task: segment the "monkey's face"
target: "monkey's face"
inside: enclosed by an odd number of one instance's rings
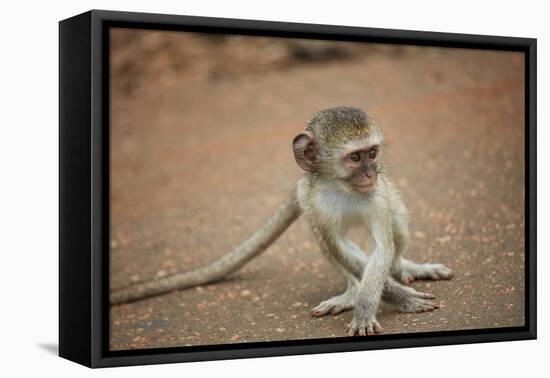
[[[365,113],[358,109],[347,107],[337,107],[316,112],[308,124],[306,130],[294,138],[293,143],[294,156],[298,165],[306,171],[343,185],[348,190],[360,193],[371,193],[375,188],[378,176],[381,171],[381,165],[379,154],[383,140],[383,135],[379,127],[373,119]]]
[[[319,141],[311,132],[305,131],[297,136],[293,142],[294,157],[299,166],[306,171],[330,177],[343,183],[352,190],[364,194],[372,192],[375,188],[379,169],[379,151],[382,140],[380,135],[363,137],[340,143],[340,146],[330,145],[323,140]]]
[[[373,191],[377,180],[378,168],[379,144],[374,144],[372,145],[367,145],[358,149],[353,149],[345,152],[341,159],[343,168],[347,174],[344,176],[344,180],[348,182],[352,189],[360,193],[369,193]]]

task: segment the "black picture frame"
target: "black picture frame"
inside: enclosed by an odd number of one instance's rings
[[[396,30],[229,19],[92,10],[59,23],[59,86],[60,168],[59,289],[59,356],[90,367],[100,367],[319,353],[532,339],[536,338],[536,62],[536,39]],[[400,335],[381,335],[374,338],[340,338],[252,343],[115,351],[109,351],[109,135],[109,52],[109,27],[142,28],[147,29],[308,38],[332,40],[378,42],[382,43],[515,51],[525,53],[525,191],[526,195],[525,208],[525,280],[525,327],[419,333]]]

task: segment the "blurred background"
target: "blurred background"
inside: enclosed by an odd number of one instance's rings
[[[413,283],[414,288],[435,294],[442,308],[428,314],[405,314],[385,310],[379,318],[386,334],[517,326],[524,324],[524,60],[520,53],[291,39],[115,29],[111,33],[111,283],[112,289],[194,268],[226,253],[260,227],[286,198],[300,175],[289,148],[292,138],[304,128],[307,118],[317,110],[338,105],[357,106],[372,114],[382,126],[388,142],[386,150],[390,177],[398,185],[411,214],[411,244],[407,256],[419,262],[442,262],[456,272],[453,281]],[[345,283],[323,258],[303,222],[299,219],[269,250],[226,281],[111,308],[111,346],[112,350],[345,336],[351,313],[314,319],[308,311],[322,301],[345,290]],[[353,238],[365,247],[361,233]]]

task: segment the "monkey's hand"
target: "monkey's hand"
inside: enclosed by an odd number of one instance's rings
[[[353,336],[357,334],[360,336],[371,335],[379,333],[383,330],[376,318],[377,306],[373,306],[372,302],[368,300],[370,298],[360,295],[356,298],[356,302],[354,312],[354,316],[349,326],[348,336]]]
[[[372,316],[368,318],[358,318],[355,314],[353,319],[349,325],[349,330],[348,335],[353,336],[357,334],[360,336],[371,335],[381,333],[382,329],[375,316]]]

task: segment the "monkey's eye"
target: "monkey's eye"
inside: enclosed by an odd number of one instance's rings
[[[377,154],[377,150],[375,149],[371,149],[368,154],[369,159],[374,160],[376,158]]]
[[[359,162],[361,159],[361,155],[357,152],[355,152],[349,155],[350,159],[354,162]]]

